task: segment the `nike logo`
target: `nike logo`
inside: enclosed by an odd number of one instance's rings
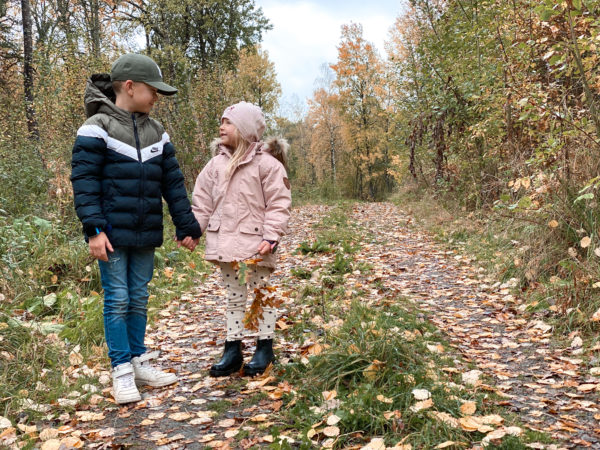
[[[159,148],[155,147],[152,147],[150,151],[151,153],[155,153],[159,151]]]

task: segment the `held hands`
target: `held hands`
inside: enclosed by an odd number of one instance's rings
[[[189,236],[187,236],[182,240],[177,240],[176,238],[177,243],[177,247],[181,247],[182,246],[186,248],[191,251],[193,251],[197,245],[199,241],[199,238],[194,239]]]
[[[263,240],[259,245],[258,250],[257,250],[260,255],[266,255],[272,253],[277,245],[277,242],[271,243],[265,240]]]
[[[92,257],[106,262],[108,261],[107,249],[109,252],[113,252],[113,248],[107,236],[103,231],[95,236],[89,238],[89,252]]]

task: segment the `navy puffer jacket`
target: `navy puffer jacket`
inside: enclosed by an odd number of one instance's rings
[[[109,74],[93,75],[85,87],[85,107],[88,118],[78,131],[73,150],[71,179],[73,186],[75,207],[86,237],[96,234],[96,228],[105,231],[113,247],[159,247],[163,241],[163,216],[162,198],[166,199],[176,230],[177,239],[182,239],[187,236],[198,238],[202,234],[199,225],[192,213],[184,183],[184,179],[175,155],[175,149],[161,124],[145,114],[130,113],[115,106]]]

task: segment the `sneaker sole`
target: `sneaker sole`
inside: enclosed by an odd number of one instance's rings
[[[136,379],[135,382],[136,386],[143,386],[158,387],[162,387],[171,385],[176,383],[180,380],[176,380],[168,382],[150,382]]]
[[[141,401],[141,396],[134,397],[130,398],[117,400],[113,394],[113,397],[116,403],[119,404],[123,404],[132,403],[136,402]]]

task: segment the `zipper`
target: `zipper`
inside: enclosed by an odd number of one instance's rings
[[[143,185],[145,176],[143,163],[142,162],[141,149],[136,118],[135,119],[135,114],[132,114],[133,127],[137,153],[138,159],[140,166],[140,176],[138,198],[138,221],[137,228],[139,231],[142,224],[143,206]],[[139,240],[140,233],[138,231],[136,240]],[[138,245],[140,244],[138,241]]]

